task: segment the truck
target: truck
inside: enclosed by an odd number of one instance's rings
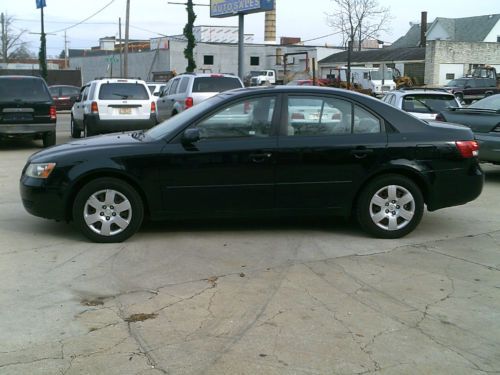
[[[268,70],[252,71],[249,73],[250,77],[249,78],[249,82],[250,86],[257,86],[268,85],[283,84],[283,77],[278,78],[278,73],[273,68]]]
[[[351,67],[351,80],[352,88],[358,91],[369,93],[374,96],[381,97],[387,92],[397,88],[392,76],[392,69],[386,69],[382,72],[379,68],[359,67]],[[327,75],[327,79],[331,82],[330,86],[341,87],[347,87],[347,74],[348,68],[344,66],[330,69],[330,74]]]

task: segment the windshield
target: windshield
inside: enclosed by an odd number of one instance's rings
[[[183,127],[189,123],[200,114],[216,104],[222,99],[222,96],[218,95],[205,100],[195,106],[176,115],[152,128],[146,132],[146,135],[156,140],[158,140],[177,133]]]
[[[488,109],[496,110],[500,110],[500,93],[499,95],[495,95],[487,97],[474,103],[469,106],[469,108]]]
[[[374,80],[382,80],[382,72],[380,71],[372,71],[371,74],[371,79]],[[392,72],[387,70],[384,73],[384,79],[387,80],[391,80],[393,79]]]
[[[461,87],[465,86],[466,80],[462,79],[455,79],[457,80],[452,80],[445,85],[445,86],[450,87]]]

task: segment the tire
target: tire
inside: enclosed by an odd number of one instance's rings
[[[80,138],[81,136],[81,130],[79,130],[76,126],[72,114],[71,116],[70,124],[71,136],[73,138]]]
[[[114,178],[98,178],[88,183],[78,192],[74,201],[72,214],[75,225],[86,237],[95,242],[104,243],[115,243],[124,241],[137,232],[141,225],[144,217],[144,211],[142,199],[134,188],[122,180]]]
[[[419,188],[412,180],[400,175],[391,174],[378,177],[370,182],[361,193],[357,202],[356,209],[356,218],[362,229],[376,237],[391,239],[403,237],[415,229],[419,223],[422,217],[424,208],[424,202],[422,193]]]
[[[52,146],[56,144],[56,131],[54,131],[50,132],[44,133],[42,139],[43,143],[43,147],[46,148]]]
[[[85,138],[93,136],[94,134],[92,130],[89,126],[86,120],[84,118],[83,123],[83,128],[84,126],[83,134]]]

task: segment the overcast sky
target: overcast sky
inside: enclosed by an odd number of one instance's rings
[[[55,32],[47,37],[47,52],[49,56],[58,55],[64,48],[64,29],[77,24],[105,7],[102,11],[83,23],[66,30],[70,48],[89,48],[98,44],[99,37],[108,36],[118,36],[118,18],[122,17],[122,26],[125,21],[126,0],[46,0],[47,6],[44,10],[46,33]],[[482,0],[474,2],[462,0],[420,0],[416,1],[388,0],[379,0],[379,4],[390,8],[392,20],[389,26],[389,32],[380,36],[382,40],[392,42],[405,33],[409,27],[409,22],[420,22],[420,11],[427,11],[429,22],[438,17],[455,18],[482,15],[500,12],[499,0]],[[334,11],[333,1],[329,0],[276,0],[277,14],[277,37],[286,36],[299,37],[303,40],[316,39],[307,44],[322,45],[339,45],[340,39],[335,36],[320,37],[333,33],[327,24],[326,14]],[[167,0],[131,0],[130,39],[147,39],[164,35],[181,34],[187,18],[185,6],[172,4]],[[0,11],[15,18],[14,26],[15,30],[26,29],[34,33],[40,32],[40,10],[36,9],[35,0],[0,0]],[[197,17],[195,25],[238,25],[237,17],[223,18],[210,18],[209,6],[196,6],[195,10]],[[264,14],[253,14],[245,16],[245,33],[254,34],[255,43],[263,42],[264,24]],[[39,35],[27,34],[23,37],[29,44],[30,50],[37,51],[39,46]],[[210,0],[194,0],[198,4],[209,4]],[[181,3],[185,0],[171,0]]]

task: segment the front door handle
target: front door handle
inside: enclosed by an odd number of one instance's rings
[[[355,158],[360,159],[367,157],[368,154],[373,153],[373,149],[369,149],[364,147],[360,147],[350,151],[351,154],[354,155]]]
[[[263,153],[259,154],[251,154],[250,156],[250,160],[255,163],[262,163],[268,159],[271,158],[272,154],[270,153]]]

